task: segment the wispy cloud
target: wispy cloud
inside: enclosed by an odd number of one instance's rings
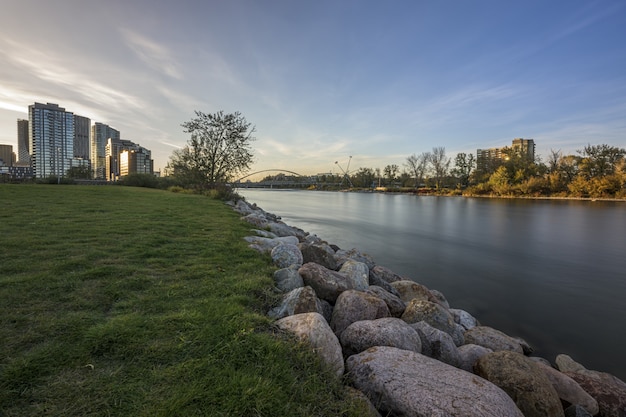
[[[168,48],[163,45],[127,28],[120,28],[119,30],[126,42],[126,45],[146,64],[153,70],[163,73],[168,76],[177,79],[182,79],[183,76],[176,62]]]

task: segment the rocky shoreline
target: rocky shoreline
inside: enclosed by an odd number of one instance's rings
[[[451,307],[443,294],[413,281],[375,263],[372,257],[355,249],[341,249],[301,230],[286,224],[278,217],[242,200],[230,204],[254,229],[255,235],[246,237],[250,247],[270,256],[277,269],[274,274],[275,285],[284,295],[281,303],[269,312],[278,328],[295,335],[310,346],[333,373],[346,381],[354,395],[368,403],[372,416],[564,416],[626,417],[626,383],[610,374],[587,369],[565,354],[558,355],[553,366],[547,359],[532,356],[532,347],[525,341],[479,323],[469,312]]]

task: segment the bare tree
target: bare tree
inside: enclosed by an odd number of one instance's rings
[[[388,185],[393,185],[394,180],[395,181],[399,171],[399,167],[395,164],[393,164],[385,166],[384,170],[384,174],[386,178],[388,181]]]
[[[451,160],[446,155],[445,147],[434,147],[432,151],[429,155],[429,162],[433,171],[436,187],[438,189],[440,188],[442,180],[445,178],[448,173],[449,168]]]
[[[412,176],[414,177],[415,181],[414,185],[417,189],[422,183],[429,159],[429,153],[422,153],[417,157],[414,153],[406,159],[405,165]]]

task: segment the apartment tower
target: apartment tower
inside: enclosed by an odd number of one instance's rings
[[[45,178],[51,176],[63,176],[71,166],[73,156],[74,130],[74,115],[56,104],[50,103],[45,104],[37,103],[29,106],[29,145],[33,175],[37,178]]]
[[[106,148],[109,138],[119,141],[120,139],[120,132],[117,130],[103,123],[96,122],[92,127],[91,136],[91,164],[94,176],[94,179],[107,179],[106,170]]]
[[[18,158],[18,163],[21,165],[26,165],[30,166],[30,157],[29,134],[29,124],[28,120],[20,119],[17,120]]]

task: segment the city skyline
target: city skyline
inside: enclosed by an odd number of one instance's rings
[[[0,143],[12,145],[17,153],[16,120],[28,118],[28,106],[34,102],[54,102],[80,115],[118,128],[124,138],[151,148],[155,171],[164,168],[172,151],[184,146],[189,138],[180,125],[193,117],[195,112],[239,111],[256,128],[252,171],[279,167],[305,174],[338,171],[335,161],[345,165],[352,155],[352,168],[402,164],[408,156],[443,146],[451,158],[458,152],[475,153],[477,149],[504,146],[516,137],[534,138],[543,161],[552,148],[570,154],[591,142],[626,147],[626,44],[626,5],[618,1],[597,2],[571,1],[508,3],[482,1],[470,3],[398,2],[392,6],[373,2],[317,2],[313,4],[273,1],[261,4],[253,1],[214,2],[184,1],[175,4],[164,1],[105,2],[27,2],[7,0],[0,15],[0,55],[4,64],[0,69]]]

